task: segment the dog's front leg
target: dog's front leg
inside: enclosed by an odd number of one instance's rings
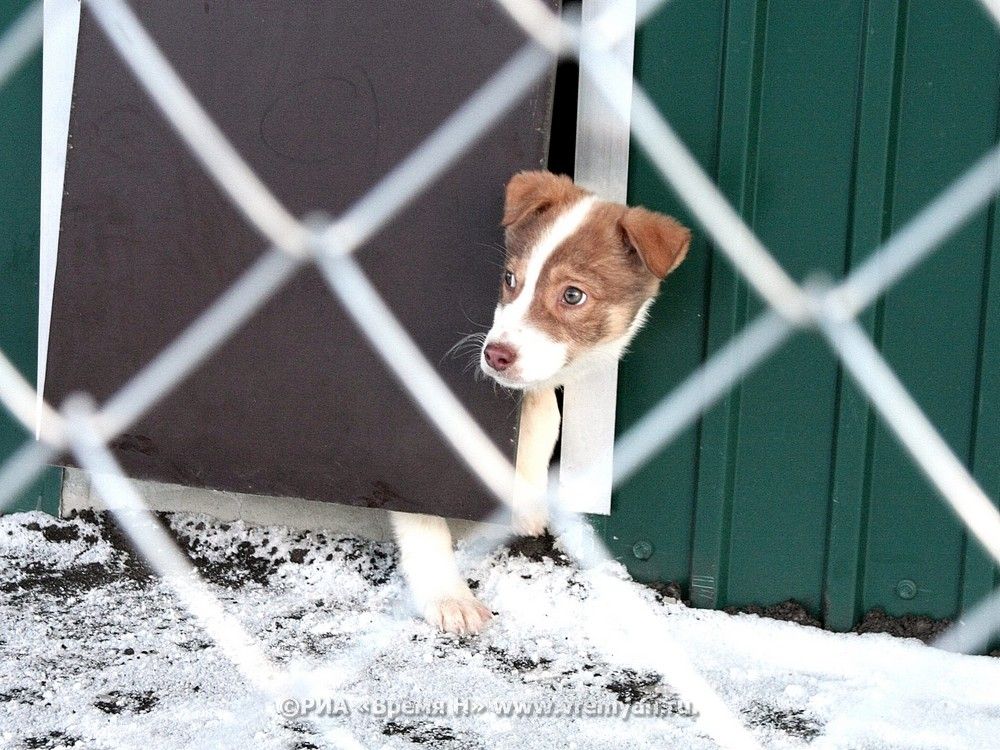
[[[492,617],[491,611],[474,596],[459,572],[453,549],[450,531],[445,520],[440,517],[413,513],[391,512],[390,517],[399,549],[400,565],[415,605],[428,622],[445,631],[461,634],[479,633]]]
[[[548,510],[546,501],[549,465],[559,433],[561,420],[554,388],[525,391],[522,404],[517,454],[512,517],[512,525],[515,533],[527,536],[538,536],[544,532],[548,523]]]

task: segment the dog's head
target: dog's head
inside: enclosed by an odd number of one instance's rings
[[[544,171],[517,173],[507,185],[503,222],[506,232],[506,259],[493,324],[484,341],[480,363],[484,372],[505,387],[520,389],[562,384],[576,373],[602,361],[617,360],[641,325],[662,279],[682,262],[690,244],[690,231],[670,217],[647,210],[603,201],[577,186],[569,178]]]

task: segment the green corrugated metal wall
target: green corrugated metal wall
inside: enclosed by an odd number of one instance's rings
[[[34,379],[36,360],[40,130],[41,124],[41,55],[37,54],[28,64],[18,71],[0,92],[0,348],[29,379]],[[50,468],[41,480],[23,494],[13,509],[57,512],[61,471]],[[18,448],[29,436],[0,408],[0,462]],[[12,0],[0,4],[0,32],[28,6],[27,0]]]
[[[997,142],[1000,104],[1000,36],[974,0],[698,0],[678,0],[657,14],[637,38],[636,73],[708,172],[784,266],[800,281],[817,268],[840,277]],[[760,605],[796,598],[836,629],[847,629],[870,607],[947,618],[994,586],[995,571],[898,446],[818,338],[800,335],[618,492],[603,532],[619,557],[642,579],[683,581],[698,606]],[[862,318],[865,326],[918,402],[994,498],[1000,493],[1000,239],[995,207],[977,217]],[[625,428],[763,308],[700,233],[687,262],[668,280],[653,317],[621,369],[619,429]],[[629,199],[684,216],[676,198],[639,153],[633,153]],[[640,539],[653,543],[653,556],[640,561],[631,550]]]

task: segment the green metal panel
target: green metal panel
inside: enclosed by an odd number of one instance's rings
[[[36,359],[38,260],[38,240],[41,104],[41,55],[37,54],[0,92],[0,348],[27,377],[34,379]],[[12,509],[19,510],[39,509],[52,513],[58,512],[61,471],[53,468],[22,495]],[[3,412],[0,416],[0,462],[31,436]],[[29,4],[25,0],[0,4],[0,32]]]
[[[654,91],[667,93],[658,103],[706,169],[714,172],[717,149],[718,87],[722,48],[721,30],[725,3],[721,0],[692,3],[672,3],[654,17],[637,38],[635,62],[639,77]],[[693,428],[679,438],[613,496],[614,512],[604,523],[604,535],[613,553],[629,561],[633,575],[643,580],[686,579],[689,570],[693,509],[692,499],[697,479],[697,434]],[[654,322],[641,331],[634,345],[637,355],[624,359],[619,374],[618,427],[627,427],[682,379],[703,357],[707,290],[711,260],[703,234],[695,238],[687,261],[668,280],[652,312]],[[630,160],[630,190],[651,207],[677,214],[679,205],[641,155],[634,153]],[[652,541],[652,555],[641,561],[631,551],[637,541]],[[678,35],[684,39],[682,44],[673,43]],[[683,27],[682,36],[673,32]]]
[[[902,6],[897,37],[898,81],[895,87],[897,118],[887,205],[893,227],[902,223],[987,150],[996,141],[1000,61],[998,36],[973,3],[921,1]],[[980,343],[984,264],[989,235],[989,216],[979,215],[934,256],[887,295],[874,331],[887,357],[918,402],[959,456],[970,457]],[[883,604],[893,614],[913,609],[936,616],[951,616],[959,606],[963,537],[960,527],[924,480],[901,455],[896,441],[880,426],[875,429],[869,456],[871,478],[862,608]],[[895,590],[904,579],[916,582],[918,594],[912,601],[902,600]]]
[[[853,2],[832,10],[829,3],[782,2],[760,7],[753,41],[756,50],[752,80],[756,95],[753,171],[746,176],[751,226],[795,278],[802,279],[815,268],[833,272],[840,270],[849,205],[860,6]],[[793,597],[818,610],[824,545],[836,366],[820,340],[802,337],[793,341],[743,384],[738,393],[737,422],[724,437],[733,473],[728,561],[718,588],[726,601],[778,600]],[[764,309],[756,298],[749,298],[741,313],[749,318]],[[728,339],[735,331],[718,332]]]
[[[797,280],[817,269],[838,276],[848,271],[997,141],[1000,104],[1000,37],[974,0],[870,0],[851,3],[793,0],[675,1],[638,35],[637,75],[732,203]],[[615,553],[641,578],[683,580],[698,606],[764,604],[796,598],[833,627],[846,630],[870,607],[950,617],[994,586],[994,567],[962,530],[816,336],[798,336],[616,494],[612,514],[602,527]],[[1000,489],[1000,302],[996,215],[992,210],[974,219],[927,263],[863,315],[861,320],[943,435],[995,497]],[[621,369],[619,430],[626,426],[761,311],[762,305],[719,255],[708,254],[702,231],[686,265],[667,281],[664,298]],[[630,182],[630,200],[676,213],[679,203],[636,152]],[[653,556],[638,561],[630,550],[640,539],[652,542]],[[904,581],[916,583],[916,596],[908,595]]]
[[[985,259],[982,320],[980,332],[980,352],[971,454],[974,473],[984,486],[993,489],[995,499],[1000,487],[1000,215],[994,206],[989,226],[990,238]],[[962,607],[967,609],[997,585],[996,571],[984,550],[973,540],[966,540],[963,568]]]
[[[866,19],[862,29],[864,49],[860,64],[854,184],[851,223],[847,240],[846,271],[880,243],[888,234],[888,179],[896,115],[894,91],[899,12],[898,0],[872,0],[866,10]],[[832,452],[833,469],[831,485],[824,605],[824,613],[828,624],[838,629],[849,629],[860,613],[861,544],[868,542],[862,533],[867,517],[869,490],[867,457],[871,450],[870,439],[875,420],[864,397],[841,373],[837,394],[836,437]],[[869,332],[874,331],[882,307],[881,302],[861,315],[861,322]]]

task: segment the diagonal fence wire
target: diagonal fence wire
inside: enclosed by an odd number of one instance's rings
[[[273,244],[285,252],[303,256],[308,233],[301,224],[270,191],[236,151],[159,50],[143,26],[122,0],[103,0],[86,3],[110,41],[165,117],[181,137],[203,168],[226,193],[248,222]]]
[[[730,247],[732,258],[739,269],[751,275],[752,282],[754,285],[768,301],[774,303],[773,305],[776,309],[781,310],[785,318],[792,320],[798,324],[805,322],[809,319],[804,310],[803,301],[805,298],[801,289],[790,280],[780,267],[775,263],[767,251],[761,246],[750,253],[750,262],[745,261],[747,256],[741,254],[738,244],[734,243],[732,247]],[[337,273],[340,273],[346,266],[342,263],[326,257],[329,253],[341,254],[345,252],[349,252],[354,249],[375,229],[380,226],[379,221],[387,221],[399,209],[399,205],[392,209],[393,204],[392,201],[388,201],[390,209],[384,213],[384,218],[379,219],[378,217],[374,216],[374,212],[368,213],[363,212],[355,215],[351,221],[334,222],[331,226],[330,233],[325,233],[320,236],[319,249],[324,256],[321,264],[324,269],[329,269],[326,273],[328,280]],[[784,327],[790,333],[791,326],[773,314],[769,319],[766,314],[757,324],[751,324],[747,330],[747,339],[752,342],[756,341],[757,347],[751,349],[755,352],[756,360],[762,359],[767,352],[774,348],[783,340],[787,337],[787,333],[780,328]],[[137,409],[134,406],[130,412],[128,409],[120,409],[116,411],[107,407],[113,403],[110,400],[108,405],[106,405],[105,413],[97,416],[97,425],[100,425],[98,432],[102,439],[106,440],[108,436],[106,433],[110,430],[117,429],[123,429],[130,419],[134,419],[141,415],[142,411],[150,405],[148,404],[141,408]],[[383,192],[383,196],[387,195],[391,196],[396,195],[398,201],[398,196],[403,195],[403,200],[407,200],[425,187],[433,177],[426,176],[422,177],[420,173],[422,169],[426,169],[426,164],[420,164],[417,159],[416,166],[412,172],[408,173],[404,172],[404,179],[397,180],[397,189],[395,193],[391,190]],[[34,459],[35,461],[40,453],[26,449],[15,456],[14,462],[6,465],[1,476],[6,476],[9,469],[14,470],[20,470],[23,474],[31,473],[24,470]],[[151,377],[146,384],[146,388],[138,390],[147,394],[145,398],[150,399],[150,403],[164,394],[176,381],[170,382],[165,385],[163,380],[159,380],[155,377]],[[740,734],[741,727],[737,725],[736,727],[725,727],[732,732],[726,736],[726,742],[727,746],[731,744],[743,746],[748,743],[753,743],[752,738],[745,734],[745,730],[742,730],[744,734]],[[650,131],[656,133],[656,126],[661,128],[661,136],[664,123],[655,109],[652,109],[650,123],[643,125],[636,125],[636,130],[640,132]],[[545,41],[550,42],[554,39],[575,39],[574,30],[561,27],[558,33],[552,33]],[[128,12],[126,6],[119,2],[110,2],[102,3],[95,0],[91,6],[100,6],[118,13],[123,11]],[[207,356],[213,347],[211,346],[206,346],[199,356],[192,359],[185,365],[179,368],[185,374],[200,361],[200,357]],[[291,251],[297,252],[305,248],[309,241],[304,233],[293,234],[295,241]],[[239,170],[234,171],[218,170],[213,175],[217,180],[232,179],[234,174],[239,180]],[[140,55],[134,60],[128,60],[131,67],[135,70],[136,74],[141,76],[145,58]],[[704,183],[698,185],[698,175],[704,176],[695,163],[694,166],[697,170],[687,177],[695,184],[696,190],[693,192],[697,193],[697,189],[705,190],[706,186]],[[709,365],[716,361],[716,375],[725,375],[727,371],[731,374],[734,370],[728,370],[728,366],[722,367],[727,364],[724,358],[719,366],[716,359],[710,360]],[[711,381],[716,383],[715,392],[720,395],[725,392],[726,387],[725,383],[726,377],[718,377]],[[245,320],[267,295],[263,295],[261,298],[256,300],[253,304],[249,304],[245,310],[245,314],[244,318]],[[966,201],[962,208],[966,213],[970,213],[975,210],[974,201]],[[480,119],[483,129],[493,122],[494,120],[487,116]],[[126,404],[137,404],[145,399],[134,398],[126,399]],[[235,191],[235,196],[231,188],[227,190],[235,201],[239,199],[240,191]],[[745,366],[732,360],[728,364],[742,369]],[[470,463],[478,468],[482,458],[473,459]],[[732,383],[740,378],[745,370],[738,372],[732,379]],[[538,59],[544,63],[547,58],[545,55],[541,55],[535,50]],[[739,226],[735,226],[733,236],[740,238]],[[705,406],[703,406],[693,411],[694,416],[691,419],[695,418]],[[387,318],[394,320],[388,308],[384,308]],[[646,10],[653,8],[658,4],[651,3],[644,6]],[[362,219],[366,218],[370,221],[367,227],[363,221],[358,221],[358,216]],[[477,429],[474,422],[467,426],[474,432]],[[382,208],[388,204],[384,199],[377,204]],[[226,152],[223,150],[220,158],[224,161],[227,157]],[[296,221],[296,232],[300,232],[301,228],[301,224]],[[712,702],[711,694],[703,698],[710,703]],[[953,222],[954,226],[960,223],[962,219],[955,219]],[[410,388],[415,388],[420,392],[420,386],[411,384]],[[201,111],[196,102],[192,99],[197,111]],[[0,390],[8,390],[3,387],[3,382],[0,380]],[[429,370],[434,379],[437,377],[433,370]],[[713,189],[715,188],[708,180],[708,188]],[[382,182],[375,189],[385,188]],[[405,336],[405,332],[401,327],[398,332]],[[173,123],[178,130],[181,130],[181,126],[176,123]],[[723,724],[726,724],[724,713],[721,718]],[[483,115],[483,111],[475,111],[474,114]],[[712,400],[702,398],[702,401],[708,401],[709,406]],[[680,189],[682,196],[685,195],[683,186]],[[904,246],[912,250],[912,243]],[[361,276],[361,279],[370,286],[369,282]],[[743,352],[752,351],[744,346]],[[468,142],[474,140],[477,136],[473,135]],[[982,200],[988,200],[989,195],[982,197]],[[461,134],[461,128],[457,128],[456,133]],[[229,333],[223,333],[219,339],[223,338]],[[375,293],[374,287],[370,287],[370,292]],[[544,70],[544,64],[541,64],[539,70]],[[147,34],[144,38],[152,43]],[[725,223],[725,213],[723,210],[723,223]],[[351,297],[352,292],[347,292],[346,296]],[[144,54],[149,54],[149,49],[145,49]],[[234,150],[230,155],[234,155],[239,159]],[[707,372],[711,374],[712,370],[706,367]],[[477,472],[481,474],[485,473],[489,477],[489,472]],[[109,29],[105,29],[108,34],[113,32]],[[705,377],[703,384],[710,381]],[[613,30],[614,24],[613,22],[609,24]],[[336,284],[330,283],[336,290]],[[493,486],[488,480],[487,486]],[[380,349],[377,341],[373,342]],[[156,52],[154,44],[151,49]],[[915,259],[910,265],[917,263]],[[63,443],[59,448],[66,447]],[[204,161],[204,156],[198,155]],[[159,387],[155,387],[157,382],[159,382]],[[523,7],[530,7],[527,3]],[[214,132],[221,137],[221,133]],[[762,254],[756,250],[763,250]],[[170,370],[170,368],[166,368],[164,372]],[[721,710],[726,711],[724,705]],[[509,472],[509,463],[506,469]],[[900,273],[905,272],[905,267]],[[206,338],[205,343],[210,343]],[[733,349],[738,351],[738,346]],[[409,195],[405,195],[408,189]],[[217,158],[215,157],[210,156],[207,158]],[[281,284],[277,281],[276,286]],[[181,374],[177,379],[184,376]],[[658,124],[656,120],[662,121]],[[169,63],[166,68],[169,70]],[[249,171],[249,166],[245,168]],[[716,211],[719,207],[714,207]],[[260,224],[256,223],[260,229]],[[397,326],[399,321],[395,321]],[[225,184],[222,188],[226,189]],[[945,232],[952,230],[946,229]],[[752,243],[751,248],[755,247]],[[791,287],[787,286],[790,282]],[[526,48],[527,51],[532,48]],[[166,62],[165,59],[160,62]],[[276,214],[280,216],[280,212]],[[733,219],[730,215],[729,219]],[[465,146],[461,148],[464,150]],[[385,342],[381,344],[384,346]],[[181,360],[186,359],[182,357]],[[454,439],[452,443],[454,446]],[[543,7],[546,12],[548,11]]]
[[[41,43],[43,30],[43,4],[41,0],[35,0],[11,23],[0,37],[0,88],[4,87],[8,81],[27,61],[36,51]]]
[[[1000,0],[979,0],[982,6],[991,17],[995,24],[1000,28]]]
[[[940,228],[945,225],[941,222],[936,220],[938,218],[925,214],[920,214],[926,218],[924,224],[928,226],[919,227],[919,231],[936,230],[935,235],[940,233]],[[871,277],[885,279],[887,276],[884,263],[882,264],[871,263],[870,265],[875,269],[875,273],[868,275]],[[136,25],[133,17],[131,24],[126,18],[126,23],[121,23],[121,19],[116,15],[111,19],[120,23],[121,27],[127,29],[134,28]],[[644,6],[646,14],[656,9],[659,3],[648,3]],[[987,176],[992,175],[995,183],[995,176],[998,172],[994,167],[990,170],[979,170],[986,172]],[[900,257],[896,254],[891,256],[887,253],[883,255],[877,255],[875,259],[879,260],[883,259],[887,256],[892,257]],[[179,87],[183,89],[183,84],[177,80]],[[971,211],[972,208],[971,201],[965,205],[969,206]],[[124,44],[119,44],[120,47],[128,47]],[[216,150],[225,153],[224,149],[218,149]],[[918,231],[918,227],[913,227],[914,231]],[[171,75],[166,75],[165,78],[169,79]],[[238,174],[239,170],[231,170]],[[118,3],[119,10],[123,7]],[[150,86],[155,89],[155,83]],[[911,265],[917,261],[911,260]],[[930,236],[934,236],[934,234],[928,233]],[[148,43],[148,36],[145,37]],[[883,281],[883,286],[887,285]],[[146,50],[148,53],[148,44]],[[612,13],[608,13],[609,17]],[[991,165],[983,165],[988,167]],[[928,243],[929,247],[932,243]],[[548,10],[543,8],[546,12]],[[176,78],[175,74],[173,77]],[[902,236],[903,232],[900,233]]]
[[[963,464],[956,456],[908,392],[856,320],[844,315],[843,310],[829,296],[817,297],[818,312],[816,317],[819,327],[849,373],[874,405],[900,442],[971,533],[1000,566],[1000,513]]]
[[[997,631],[997,625],[1000,621],[1000,589],[996,589],[967,612],[963,613],[950,628],[931,643],[935,647],[954,652],[970,654],[979,652],[988,646]]]

